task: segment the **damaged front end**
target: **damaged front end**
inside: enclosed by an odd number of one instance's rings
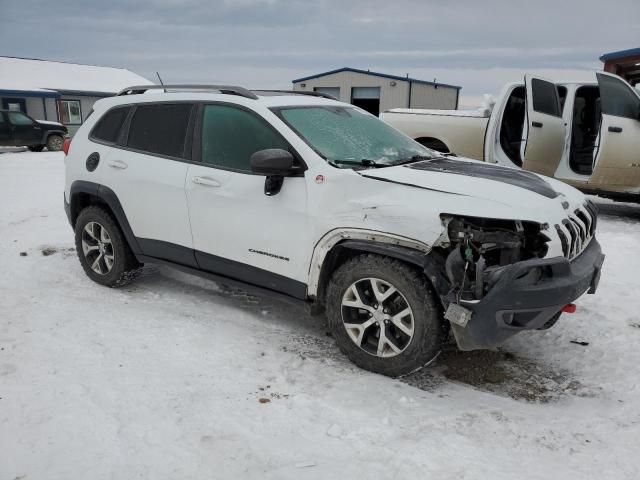
[[[443,221],[446,229],[448,241],[442,245],[448,252],[445,265],[447,277],[452,287],[450,300],[458,304],[462,300],[481,300],[496,281],[502,268],[520,261],[535,258],[544,258],[548,250],[549,237],[542,232],[549,227],[533,222],[527,222],[464,217],[445,217]]]
[[[553,324],[563,307],[587,291],[594,293],[604,257],[595,238],[579,257],[572,262],[563,257],[544,259],[549,249],[549,225],[534,222],[442,215],[443,233],[431,253],[425,272],[432,282],[440,297],[460,350],[470,350],[496,346],[520,330],[541,329]]]

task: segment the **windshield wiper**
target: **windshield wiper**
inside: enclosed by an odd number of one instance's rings
[[[420,161],[429,160],[431,160],[437,157],[435,157],[423,155],[413,155],[412,157],[403,159],[400,159],[392,163],[394,166],[407,164],[416,162]]]
[[[335,160],[331,160],[330,163],[336,166],[343,165],[347,165],[360,166],[372,168],[378,168],[390,165],[386,164],[388,165],[378,163],[373,160],[368,159],[354,160],[345,160],[337,159]]]

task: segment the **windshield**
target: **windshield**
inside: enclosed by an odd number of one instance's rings
[[[356,108],[339,106],[308,106],[306,107],[285,107],[278,109],[276,113],[309,145],[319,154],[332,164],[342,166],[385,166],[415,160],[422,160],[435,157],[434,152],[405,136],[377,118]]]

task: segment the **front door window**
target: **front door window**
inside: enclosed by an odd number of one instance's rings
[[[201,159],[204,163],[227,169],[245,172],[251,172],[250,158],[253,153],[265,149],[288,149],[288,143],[261,119],[255,115],[245,110],[225,105],[205,105],[202,121],[202,142]]]

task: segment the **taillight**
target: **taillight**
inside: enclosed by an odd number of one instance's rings
[[[64,139],[63,146],[63,151],[65,155],[65,157],[68,153],[71,143],[71,138],[68,137]]]

